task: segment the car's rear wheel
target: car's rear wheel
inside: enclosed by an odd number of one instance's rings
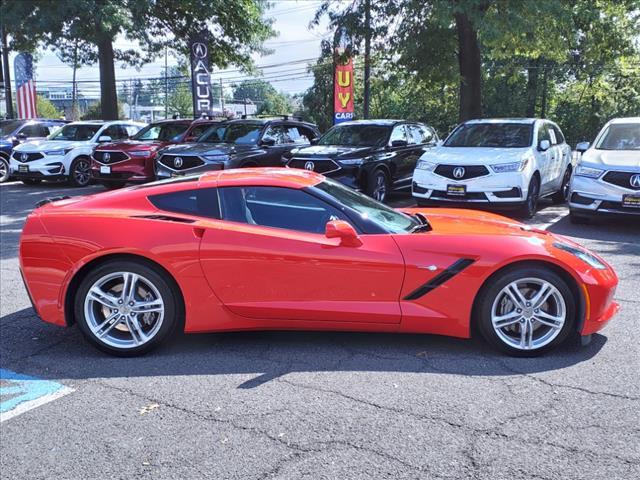
[[[41,183],[41,179],[25,178],[24,178],[20,180],[24,185],[31,186],[37,185]]]
[[[556,204],[561,204],[567,201],[569,191],[572,172],[570,165],[566,170],[564,174],[560,190],[551,196],[551,200]]]
[[[82,187],[87,186],[90,182],[91,178],[90,173],[90,162],[88,158],[84,157],[78,157],[71,163],[68,180],[69,185],[75,187]]]
[[[7,160],[3,157],[0,157],[0,183],[6,182],[9,178],[9,164]]]
[[[389,178],[386,172],[382,169],[378,168],[371,173],[368,180],[366,192],[369,196],[380,202],[384,202],[386,199],[389,192],[390,186]]]
[[[75,299],[74,311],[76,320],[84,336],[94,345],[101,350],[114,355],[123,356],[132,356],[145,353],[156,347],[171,333],[178,322],[179,304],[169,280],[163,273],[142,263],[131,261],[111,261],[100,266],[88,274],[82,281],[78,289]]]
[[[499,350],[513,356],[537,356],[559,345],[573,328],[576,309],[576,300],[566,282],[552,270],[541,267],[517,267],[506,271],[491,279],[480,295],[476,309],[479,330],[487,342]]]
[[[527,198],[525,202],[520,209],[519,214],[522,218],[528,219],[532,218],[535,214],[537,210],[539,198],[540,190],[540,182],[537,176],[535,176],[531,179],[528,190]]]

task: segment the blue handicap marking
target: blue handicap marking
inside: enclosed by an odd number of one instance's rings
[[[0,369],[0,422],[60,397],[73,391],[67,387],[56,382],[18,373],[4,369]]]

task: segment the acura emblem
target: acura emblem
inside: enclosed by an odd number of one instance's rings
[[[183,165],[183,159],[180,157],[175,157],[175,158],[173,163],[176,168],[181,168]]]
[[[106,152],[108,153],[105,153],[103,158],[105,162],[109,162],[110,160],[110,153]]]
[[[314,162],[310,161],[309,161],[305,163],[304,167],[306,170],[313,171],[314,169]]]
[[[635,188],[640,188],[640,174],[636,174],[630,177],[630,185]]]
[[[203,43],[201,43],[197,42],[199,43],[194,43],[192,46],[192,51],[195,57],[198,58],[205,58],[207,55],[207,46]]]
[[[26,153],[22,153],[21,156],[21,160],[22,162],[26,162],[28,159],[28,154]]]
[[[453,174],[454,178],[459,179],[463,178],[465,175],[465,168],[461,167],[456,167],[455,169],[454,167]]]

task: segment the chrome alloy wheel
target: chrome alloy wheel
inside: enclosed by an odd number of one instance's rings
[[[72,173],[77,184],[83,186],[88,185],[90,178],[90,165],[88,160],[82,158],[78,160]]]
[[[381,171],[375,175],[375,183],[373,191],[373,198],[378,201],[382,202],[386,199],[387,189],[387,183],[385,174]]]
[[[109,346],[122,349],[133,348],[146,344],[158,333],[164,320],[165,306],[158,289],[152,282],[143,276],[132,272],[113,272],[100,278],[91,286],[84,300],[84,314],[89,328],[97,340]]]
[[[538,278],[524,278],[512,282],[502,289],[495,299],[491,311],[491,320],[493,328],[500,340],[510,347],[520,350],[536,350],[549,344],[560,334],[567,318],[567,310],[565,301],[561,293],[552,283]]]

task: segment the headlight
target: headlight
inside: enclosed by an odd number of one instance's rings
[[[210,161],[224,162],[226,160],[226,156],[224,155],[203,155],[202,157],[207,160]]]
[[[576,170],[576,175],[595,179],[600,177],[604,172],[604,170],[596,168],[588,167],[579,164]]]
[[[491,165],[492,170],[496,173],[503,173],[516,172],[523,171],[529,163],[530,158],[525,158],[525,159],[515,162]]]
[[[344,165],[348,165],[353,166],[361,165],[364,163],[364,159],[360,158],[356,159],[340,159],[339,162],[340,163]]]
[[[593,268],[600,270],[604,270],[608,267],[599,260],[599,259],[589,252],[572,246],[564,243],[558,242],[554,242],[553,246],[559,249],[570,253],[583,261]]]
[[[73,149],[69,148],[68,149],[64,149],[56,150],[44,151],[45,155],[50,156],[65,155]]]
[[[431,171],[435,170],[436,164],[428,161],[426,160],[419,160],[416,166],[417,169]]]
[[[131,152],[127,152],[129,156],[134,157],[145,157],[149,155],[151,153],[148,151],[129,151]]]

